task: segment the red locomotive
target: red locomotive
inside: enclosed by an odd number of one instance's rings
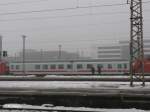
[[[143,71],[141,71],[142,69],[142,61],[138,60],[134,63],[133,68],[135,69],[133,69],[135,73],[139,73]],[[145,60],[144,58],[144,72],[146,73],[150,73],[150,58],[146,58]]]
[[[0,64],[0,75],[4,75],[9,73],[9,67],[7,62],[3,61],[1,61]]]

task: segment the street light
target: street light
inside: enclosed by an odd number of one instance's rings
[[[61,49],[62,45],[57,46],[59,47],[59,51],[58,58],[61,59]]]
[[[23,43],[23,53],[22,51],[23,55],[22,55],[23,57],[22,62],[23,60],[22,71],[24,76],[25,74],[25,68],[26,70],[25,65],[25,42],[26,36],[24,35],[22,35]]]

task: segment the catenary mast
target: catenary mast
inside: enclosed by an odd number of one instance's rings
[[[142,0],[130,0],[130,5],[131,17],[130,19],[131,23],[130,27],[131,25],[130,36],[130,80],[131,78],[130,82],[130,86],[133,86],[134,79],[139,79],[140,82],[142,82],[142,85],[145,86],[144,73],[144,59],[143,42],[143,24],[142,7]],[[137,64],[136,68],[135,68],[134,64],[136,63]],[[138,69],[138,71],[134,71],[136,70],[134,69]]]

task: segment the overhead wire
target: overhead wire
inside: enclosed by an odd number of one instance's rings
[[[104,15],[109,15],[124,14],[128,14],[128,12],[126,11],[120,11],[116,12],[112,12],[98,13],[90,13],[76,14],[72,15],[58,16],[50,16],[40,17],[36,17],[22,18],[7,19],[0,19],[0,22],[4,22],[15,21],[25,21],[23,20],[27,21],[30,20],[34,20],[49,19],[64,18],[78,17],[83,16],[89,16]],[[145,10],[145,12],[149,12],[150,10],[148,9],[149,10]]]
[[[17,18],[13,19],[3,19],[5,20],[0,19],[0,22],[8,21],[12,21],[25,20],[30,20],[35,19],[33,20],[38,19],[49,19],[56,18],[60,18],[65,17],[63,18],[68,17],[82,16],[95,15],[105,15],[120,14],[126,14],[129,12],[123,11],[121,12],[111,12],[105,13],[107,12],[103,13],[91,13],[79,14],[73,15],[59,16],[44,17],[40,17],[26,18],[19,18],[15,19]],[[99,7],[113,6],[117,6],[126,5],[125,3],[118,3],[116,4],[106,4],[102,5],[88,6],[80,7],[82,6],[78,7],[80,6],[74,8],[70,8],[56,9],[51,9],[48,11],[53,11],[57,10],[55,11],[60,10],[71,10],[80,8],[84,8]],[[12,14],[17,14],[22,12],[18,12],[16,13],[11,13]],[[146,1],[143,3],[149,3],[150,1]],[[9,13],[5,13],[5,14],[9,14]],[[40,10],[43,11],[45,10]],[[28,13],[27,11],[26,13]],[[1,16],[1,12],[0,14]]]
[[[28,1],[24,0],[26,1],[13,2],[1,3],[0,2],[0,6],[13,5],[23,4],[36,3],[40,2],[51,1],[49,0],[32,0]],[[77,0],[77,8],[79,5],[79,0]],[[150,2],[150,1],[143,1],[143,3],[147,3]],[[112,6],[110,5],[112,4],[108,5],[108,6]],[[121,4],[120,3],[120,5],[121,5]],[[106,4],[106,6],[107,6],[107,5]]]
[[[78,5],[74,7],[63,8],[53,9],[46,9],[38,10],[26,11],[12,12],[0,13],[0,15],[10,15],[25,14],[36,13],[47,12],[62,11],[72,10],[83,9],[93,8],[104,7],[110,7],[119,6],[128,5],[125,3],[117,3],[113,4],[109,4],[97,5],[83,6],[78,6]],[[142,2],[145,3],[150,3],[150,1],[144,1],[146,2]]]
[[[51,9],[36,10],[28,11],[26,11],[12,12],[0,13],[0,15],[9,15],[24,14],[36,13],[47,12],[62,11],[72,10],[83,9],[93,8],[102,7],[106,7],[119,6],[126,5],[126,3],[118,3],[116,4],[109,4],[99,5],[85,6],[81,6],[71,7],[65,8]]]
[[[29,1],[25,1],[13,2],[4,3],[0,3],[0,6],[15,5],[22,4],[37,3],[40,2],[45,2],[50,0],[31,0]]]
[[[83,16],[88,16],[101,15],[108,15],[121,14],[126,14],[129,12],[121,11],[119,12],[112,12],[98,13],[90,13],[76,14],[72,15],[60,16],[52,16],[38,17],[22,18],[8,19],[0,19],[0,22],[4,22],[7,21],[5,22],[10,21],[16,21],[29,20],[37,20],[41,19],[39,20],[44,19],[49,19],[62,18],[76,17]]]

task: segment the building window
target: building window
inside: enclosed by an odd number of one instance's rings
[[[40,65],[35,65],[35,69],[40,69]]]
[[[48,65],[43,65],[43,69],[48,69]]]
[[[127,64],[124,64],[124,69],[127,69]]]
[[[14,69],[14,65],[11,65],[11,69]]]
[[[64,65],[63,64],[59,64],[61,65],[58,65],[58,69],[64,69]]]
[[[112,64],[108,64],[108,69],[112,69]]]
[[[118,64],[118,69],[121,69],[122,67],[122,65],[120,64]]]
[[[97,67],[99,67],[103,68],[103,64],[98,64]]]
[[[77,69],[82,69],[83,67],[83,65],[81,64],[77,64]]]
[[[67,69],[72,69],[74,67],[70,64],[67,64]]]
[[[52,69],[56,69],[56,65],[54,64],[52,65],[50,65],[51,70]]]
[[[21,68],[20,67],[19,65],[16,65],[16,68],[17,70]]]
[[[91,69],[92,68],[92,64],[87,64],[87,69]]]

